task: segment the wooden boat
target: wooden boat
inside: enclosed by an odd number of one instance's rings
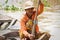
[[[21,40],[19,36],[19,33],[17,32],[9,32],[11,33],[2,34],[4,35],[0,36],[0,40]],[[44,35],[43,33],[39,39],[34,39],[37,40],[49,40],[50,36],[50,34],[45,32]]]

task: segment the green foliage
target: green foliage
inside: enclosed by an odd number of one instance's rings
[[[44,6],[46,7],[50,7],[49,2],[48,4],[47,0],[42,1],[44,2]]]
[[[9,8],[9,4],[8,6],[7,4],[5,8],[4,6],[4,10],[11,10]]]
[[[0,8],[2,6],[0,2]]]
[[[13,4],[11,7],[11,10],[15,10],[15,8]]]
[[[1,7],[2,7],[1,3],[0,6]]]
[[[43,1],[45,7],[50,7],[50,4],[46,1],[48,0],[40,0]],[[33,1],[35,6],[37,5],[37,0],[33,0],[35,1],[31,0]]]
[[[0,9],[2,9],[2,4],[0,2]]]
[[[19,9],[17,6],[16,8],[13,4],[12,6],[6,5],[4,8],[4,10],[9,11],[7,10],[14,11],[18,11]]]
[[[16,11],[20,9],[18,8],[13,5],[9,8],[13,11]]]
[[[8,2],[8,0],[5,0],[6,5]]]

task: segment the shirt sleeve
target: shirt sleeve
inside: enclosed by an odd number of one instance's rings
[[[26,25],[25,27],[26,19],[24,16],[23,20],[22,18],[20,23],[21,25],[21,30],[26,30]]]
[[[21,21],[21,29],[22,33],[26,36],[28,36],[29,32],[28,34],[26,26],[25,24],[27,20],[25,16]]]
[[[39,15],[43,12],[44,8],[44,6],[41,2],[38,9],[38,15]]]

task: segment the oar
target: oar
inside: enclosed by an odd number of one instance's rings
[[[37,9],[36,12],[34,20],[34,24],[32,29],[32,33],[34,36],[35,38],[35,27],[37,23],[37,19],[36,21],[38,13],[38,9],[40,2],[40,0],[38,0],[37,8],[35,9]]]

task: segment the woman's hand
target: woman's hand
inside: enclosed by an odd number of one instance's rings
[[[30,34],[27,36],[31,39],[29,40],[34,40],[34,35]]]

